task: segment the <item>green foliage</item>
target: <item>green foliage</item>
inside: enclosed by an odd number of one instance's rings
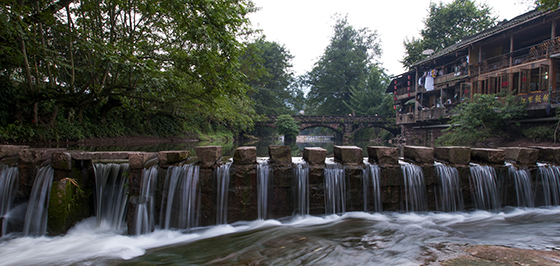
[[[288,115],[282,115],[278,116],[275,122],[276,127],[279,134],[284,135],[285,139],[291,140],[296,138],[299,133],[299,127],[297,123],[292,116]]]
[[[298,111],[293,109],[295,105],[296,98],[301,91],[296,87],[290,85],[294,82],[293,73],[289,70],[292,66],[290,61],[294,58],[285,47],[275,42],[267,42],[263,37],[253,42],[248,44],[241,61],[242,69],[246,71],[247,83],[252,89],[250,95],[255,104],[254,107],[257,114],[268,115],[294,114]]]
[[[49,1],[10,1],[0,7],[0,85],[0,139],[16,141],[78,139],[94,136],[121,136],[133,134],[174,135],[206,129],[209,124],[224,125],[234,133],[252,127],[254,112],[248,103],[247,86],[238,61],[245,46],[239,40],[250,32],[247,15],[255,10],[250,0],[182,1],[167,0],[142,2],[94,0],[78,1],[60,1],[55,4]]]
[[[344,102],[347,108],[351,110],[354,115],[385,115],[390,116],[395,115],[393,107],[393,96],[384,92],[390,81],[389,77],[382,68],[377,65],[372,65],[369,70],[366,81],[365,86],[355,87],[350,88],[350,99]]]
[[[501,98],[494,95],[487,95],[475,94],[471,102],[463,102],[454,109],[455,114],[451,118],[450,122],[451,126],[447,131],[447,133],[438,139],[436,143],[440,145],[469,145],[482,140],[492,137],[507,137],[508,133],[507,130],[514,120],[524,117],[526,114],[525,105],[513,95],[501,95]]]
[[[429,15],[424,21],[424,28],[420,31],[421,38],[406,39],[403,43],[405,47],[405,54],[401,63],[406,67],[410,67],[426,57],[420,53],[427,49],[432,49],[437,52],[458,42],[464,38],[475,34],[495,25],[497,18],[491,15],[491,8],[484,4],[477,6],[473,0],[455,0],[449,4],[431,2],[429,8]]]
[[[333,28],[334,34],[319,61],[315,63],[314,67],[307,75],[305,79],[305,85],[309,87],[306,110],[306,114],[329,115],[346,115],[352,113],[352,109],[348,106],[351,100],[352,90],[358,92],[366,89],[369,71],[373,61],[380,56],[381,50],[378,41],[378,37],[377,33],[366,28],[356,29],[348,23],[347,18],[339,18]]]
[[[546,10],[557,10],[560,6],[560,0],[535,0],[535,5],[540,8]]]
[[[548,141],[552,142],[554,139],[553,137],[555,133],[555,128],[551,126],[538,126],[536,127],[530,127],[522,129],[522,132],[524,136],[530,139],[534,142],[541,142]]]

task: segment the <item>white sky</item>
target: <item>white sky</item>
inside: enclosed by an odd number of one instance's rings
[[[372,30],[376,30],[380,37],[380,41],[383,53],[380,60],[389,75],[396,75],[404,72],[399,60],[403,59],[404,51],[403,42],[405,38],[419,37],[419,32],[424,26],[423,19],[427,17],[430,0],[391,0],[385,1],[375,0],[343,0],[252,0],[261,10],[249,15],[253,28],[262,29],[267,41],[273,41],[285,46],[294,57],[292,61],[294,73],[298,75],[304,74],[312,69],[313,65],[320,57],[329,43],[333,33],[332,28],[335,22],[333,14],[347,15],[350,25],[358,29],[366,27]],[[486,3],[491,7],[494,15],[498,16],[499,20],[509,19],[533,9],[533,0],[474,0],[478,3]],[[444,3],[448,3],[452,0],[443,0]],[[439,4],[439,0],[431,1]]]

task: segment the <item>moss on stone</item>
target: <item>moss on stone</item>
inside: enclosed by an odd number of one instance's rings
[[[51,190],[51,195],[49,201],[47,228],[50,235],[57,235],[65,233],[69,229],[76,223],[85,218],[91,216],[91,211],[88,206],[89,206],[88,201],[91,200],[92,191],[83,191],[75,179],[66,178],[60,181],[53,182]]]

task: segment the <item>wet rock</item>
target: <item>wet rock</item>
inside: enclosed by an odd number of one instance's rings
[[[52,154],[52,165],[53,169],[60,170],[71,170],[72,166],[72,157],[70,153],[66,152],[56,152]]]
[[[66,149],[62,148],[45,148],[47,149],[39,148],[34,148],[30,149],[24,149],[20,150],[18,154],[20,158],[20,162],[22,163],[33,164],[39,164],[44,161],[48,160],[52,158],[52,154],[56,152],[66,151]]]
[[[538,161],[554,163],[560,163],[560,147],[547,147],[534,146],[529,148],[537,149],[539,152],[538,157]]]
[[[503,164],[505,160],[505,155],[504,150],[500,149],[478,148],[472,148],[471,151],[471,159],[474,161],[493,164]]]
[[[307,163],[311,165],[320,164],[324,164],[327,154],[327,150],[323,148],[317,147],[305,147],[303,151],[303,158]]]
[[[471,157],[471,147],[450,146],[452,147],[434,147],[434,155],[435,159],[441,160],[450,163],[450,164],[467,165],[470,163]]]
[[[369,160],[370,163],[378,163],[381,165],[398,165],[398,151],[396,147],[371,146],[368,146],[367,148]]]
[[[539,154],[539,150],[530,148],[520,147],[501,147],[500,149],[504,150],[505,160],[520,164],[528,165],[532,165],[536,164]]]
[[[0,145],[0,158],[8,157],[17,156],[19,152],[25,149],[29,149],[29,146],[8,145],[7,145]]]
[[[252,146],[247,146],[243,147],[239,147],[235,150],[233,159],[233,163],[239,165],[257,164],[256,163],[256,147]]]
[[[269,157],[271,163],[279,163],[284,164],[291,163],[292,161],[291,150],[290,146],[276,145],[270,145],[268,148]]]
[[[145,167],[147,162],[152,159],[156,158],[158,155],[158,153],[153,153],[137,152],[133,152],[129,154],[129,165],[130,169],[141,169]]]
[[[189,151],[160,151],[158,154],[158,158],[160,162],[160,166],[164,167],[181,162],[187,160],[190,154]]]
[[[195,148],[195,152],[198,158],[198,159],[202,166],[211,166],[217,163],[222,157],[222,147],[220,146],[200,146]]]
[[[345,165],[359,164],[363,163],[363,152],[362,148],[355,146],[336,146],[335,144],[334,149],[334,157],[335,161],[337,161]]]
[[[404,154],[404,158],[409,159],[418,163],[433,163],[434,159],[434,149],[430,147],[414,146],[404,146],[403,152]]]

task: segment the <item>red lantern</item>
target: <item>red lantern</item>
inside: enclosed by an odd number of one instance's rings
[[[396,106],[394,104],[394,110],[396,110]]]
[[[394,97],[394,101],[397,101],[397,97]]]
[[[410,93],[408,93],[408,97],[410,97]]]

